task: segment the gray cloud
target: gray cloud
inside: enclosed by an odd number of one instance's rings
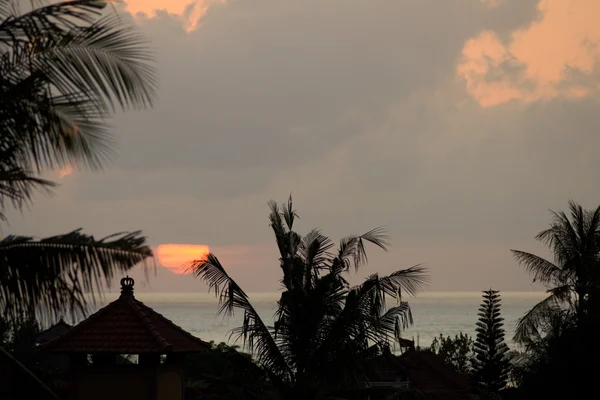
[[[600,163],[593,153],[598,144],[598,97],[519,104],[515,103],[484,109],[469,97],[454,73],[464,42],[483,29],[494,29],[501,37],[537,18],[535,1],[505,1],[495,9],[475,1],[291,1],[234,1],[210,9],[198,30],[188,34],[167,14],[141,22],[157,50],[161,74],[160,100],[152,111],[119,115],[115,119],[119,158],[104,174],[80,173],[63,179],[64,184],[53,198],[39,200],[32,211],[23,217],[11,213],[11,231],[44,235],[82,226],[99,235],[121,230],[143,229],[154,244],[169,242],[200,243],[218,246],[251,246],[270,242],[266,202],[270,197],[281,201],[293,190],[304,231],[318,225],[336,238],[385,224],[393,235],[394,251],[372,258],[381,272],[423,261],[434,269],[434,290],[475,290],[492,285],[505,289],[529,289],[529,282],[510,259],[509,247],[538,249],[531,238],[548,224],[548,208],[561,209],[571,197],[591,207],[600,199],[597,185]],[[243,272],[239,277],[255,290],[276,288],[276,257],[271,270],[254,255],[232,259],[237,268],[254,268],[257,274]],[[255,278],[274,270],[273,277]]]

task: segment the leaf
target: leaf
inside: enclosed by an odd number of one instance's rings
[[[258,362],[272,371],[277,371],[277,375],[284,379],[290,379],[291,371],[270,333],[269,329],[264,323],[250,302],[247,295],[227,273],[215,255],[210,253],[204,259],[192,261],[188,266],[196,276],[202,278],[219,299],[219,313],[228,316],[232,316],[235,309],[243,310],[243,325],[232,330],[232,335],[242,338],[245,346],[256,354]]]
[[[2,9],[11,13],[0,21],[0,42],[7,49],[0,54],[0,129],[3,139],[18,147],[19,165],[22,169],[40,171],[46,168],[62,167],[67,164],[99,168],[106,161],[112,158],[112,141],[106,120],[119,104],[120,109],[151,107],[157,88],[157,75],[147,41],[134,26],[126,24],[114,11],[103,16],[102,11],[106,5],[106,1],[80,0],[57,3],[33,9],[20,16],[15,9]]]
[[[55,316],[64,311],[69,311],[74,314],[86,315],[90,294],[94,302],[95,295],[105,284],[109,284],[116,274],[123,273],[140,263],[147,265],[147,260],[152,257],[152,251],[146,244],[146,239],[138,232],[117,234],[98,240],[77,230],[69,233],[38,240],[28,237],[11,235],[0,241],[0,287],[0,307],[10,319],[35,312]]]

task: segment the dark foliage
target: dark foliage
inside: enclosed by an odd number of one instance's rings
[[[41,327],[33,317],[24,317],[14,320],[9,320],[0,316],[0,346],[29,369],[37,374],[43,376],[45,372],[41,366],[41,357],[36,347],[37,343],[36,341],[37,337],[41,331]]]
[[[33,1],[30,6],[24,1],[1,0],[0,5],[0,127],[3,149],[8,145],[13,151],[12,158],[25,171],[68,165],[79,165],[83,162],[92,167],[99,167],[104,159],[111,156],[111,141],[106,120],[116,105],[124,109],[131,107],[139,108],[151,105],[156,91],[156,76],[146,39],[133,27],[126,24],[116,12],[105,12],[107,1],[81,0],[58,2]]]
[[[156,75],[146,41],[133,26],[129,26],[114,12],[106,12],[107,1],[81,0],[59,2],[0,0],[0,218],[4,219],[3,210],[9,204],[20,209],[31,202],[35,191],[49,191],[55,184],[40,177],[44,171],[56,168],[86,166],[97,168],[112,155],[112,140],[106,121],[118,104],[121,109],[141,108],[151,105],[156,89]],[[76,313],[85,312],[86,292],[94,293],[117,273],[121,273],[151,256],[151,252],[140,232],[119,234],[99,240],[77,231],[40,240],[29,237],[9,236],[0,241],[0,308],[8,319],[16,320],[37,311],[45,315],[66,310]]]
[[[509,366],[507,354],[508,348],[504,341],[503,319],[501,316],[501,303],[500,296],[496,290],[489,289],[483,292],[483,300],[478,314],[479,318],[476,330],[477,333],[474,348],[475,356],[473,360],[473,373],[475,380],[483,391],[487,393],[493,393],[497,392],[505,387],[508,379]]]
[[[423,350],[434,352],[433,353],[441,357],[445,363],[454,367],[456,371],[466,376],[471,376],[473,367],[472,363],[474,355],[474,343],[472,338],[468,335],[461,332],[453,338],[449,336],[445,337],[441,334],[436,338],[434,338],[430,347]]]
[[[204,398],[225,399],[252,399],[269,398],[268,376],[254,362],[249,354],[240,352],[237,346],[230,346],[222,342],[217,345],[211,341],[211,350],[201,353],[186,356],[183,366],[183,371],[186,378],[186,386],[193,394],[198,388]]]
[[[98,240],[77,230],[67,234],[36,240],[30,237],[10,236],[0,240],[0,307],[7,318],[12,319],[41,312],[46,316],[66,311],[81,315],[86,313],[86,305],[90,300],[89,295],[99,290],[104,282],[110,282],[115,274],[124,272],[152,256],[152,252],[139,232],[114,235]]]
[[[549,296],[526,314],[519,322],[515,339],[524,346],[524,351],[516,358],[513,376],[517,384],[520,398],[577,398],[596,390],[595,378],[600,371],[596,361],[600,356],[597,344],[597,333],[600,328],[600,207],[588,211],[571,200],[569,204],[570,213],[554,212],[549,228],[539,233],[536,238],[548,245],[554,256],[553,263],[530,253],[513,251],[518,260],[533,276],[533,280],[541,282],[548,288]]]
[[[367,382],[368,373],[373,371],[382,349],[399,337],[402,329],[412,323],[410,308],[405,299],[405,295],[415,295],[427,282],[426,270],[421,265],[397,271],[387,276],[371,275],[360,285],[351,287],[346,278],[352,271],[363,267],[367,262],[366,243],[371,243],[383,249],[387,249],[387,238],[383,230],[378,228],[361,235],[355,235],[342,239],[337,250],[333,251],[333,242],[318,230],[314,230],[303,236],[293,230],[294,221],[298,218],[290,200],[281,206],[273,202],[269,203],[271,209],[270,220],[280,255],[279,263],[282,274],[283,291],[276,310],[274,327],[267,326],[259,316],[246,294],[228,274],[215,255],[209,254],[206,258],[190,263],[196,275],[206,281],[219,298],[221,314],[232,315],[235,309],[243,312],[243,325],[233,331],[232,335],[243,340],[244,345],[254,356],[257,364],[264,373],[272,389],[272,398],[293,399],[348,398],[368,395]],[[393,305],[386,307],[389,300],[395,301]]]
[[[545,324],[548,315],[558,313],[565,315],[561,310],[574,314],[578,322],[582,322],[586,317],[600,315],[600,280],[600,207],[593,210],[585,210],[579,205],[573,201],[569,202],[570,216],[563,212],[554,212],[550,227],[537,235],[536,239],[548,245],[554,256],[554,263],[533,254],[515,250],[511,250],[516,258],[533,277],[533,282],[540,282],[548,288],[549,296],[530,310],[518,323],[515,338],[517,342],[526,344],[542,337],[545,333],[540,327]]]

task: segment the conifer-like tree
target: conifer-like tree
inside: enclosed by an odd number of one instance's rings
[[[481,389],[488,393],[497,392],[505,387],[507,382],[509,365],[507,354],[509,349],[504,340],[505,332],[503,328],[503,319],[501,316],[501,299],[498,291],[490,289],[483,292],[483,301],[478,313],[479,317],[476,330],[475,353],[475,357],[473,361],[474,375],[476,381]]]

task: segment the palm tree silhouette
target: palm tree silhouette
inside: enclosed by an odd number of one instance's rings
[[[553,217],[549,228],[539,233],[535,238],[548,245],[554,256],[554,263],[534,254],[516,250],[511,250],[519,262],[533,277],[534,282],[539,281],[548,288],[549,295],[520,319],[516,329],[515,340],[524,343],[538,340],[544,333],[542,327],[547,325],[544,321],[555,315],[561,315],[565,318],[574,317],[577,324],[582,322],[590,310],[590,306],[598,300],[600,268],[600,207],[593,210],[584,210],[580,204],[569,201],[570,216],[563,212],[552,212]]]
[[[395,339],[399,339],[401,331],[412,323],[411,309],[405,299],[405,295],[415,295],[427,282],[426,269],[418,265],[382,277],[372,273],[361,285],[351,286],[346,278],[352,269],[357,270],[367,263],[366,242],[371,243],[385,250],[388,244],[384,230],[378,227],[362,235],[347,237],[341,240],[337,251],[333,251],[334,243],[316,229],[303,236],[292,230],[297,216],[293,209],[291,195],[287,204],[279,205],[271,200],[270,224],[279,250],[283,289],[275,315],[274,326],[267,326],[258,314],[244,291],[228,274],[214,254],[190,264],[196,275],[202,278],[219,297],[221,314],[232,315],[236,308],[244,313],[243,325],[232,331],[232,335],[243,339],[245,345],[253,353],[279,398],[294,399],[342,398],[349,392],[367,390],[369,374],[375,370],[378,357]],[[396,301],[392,307],[386,307],[386,297]]]
[[[114,10],[107,9],[107,1],[85,0],[57,2],[0,0],[0,207],[0,217],[5,218],[2,212],[7,204],[20,208],[30,204],[36,191],[50,191],[56,184],[42,177],[44,171],[70,166],[97,169],[112,157],[113,140],[106,120],[116,109],[143,108],[151,105],[157,89],[157,81],[151,53],[142,34],[126,24]],[[85,292],[95,293],[104,281],[109,281],[115,273],[125,271],[151,256],[152,252],[139,232],[119,234],[100,240],[77,231],[40,240],[31,237],[9,236],[0,241],[0,307],[10,319],[35,310],[55,314],[66,309],[79,312],[85,311],[87,300]]]

